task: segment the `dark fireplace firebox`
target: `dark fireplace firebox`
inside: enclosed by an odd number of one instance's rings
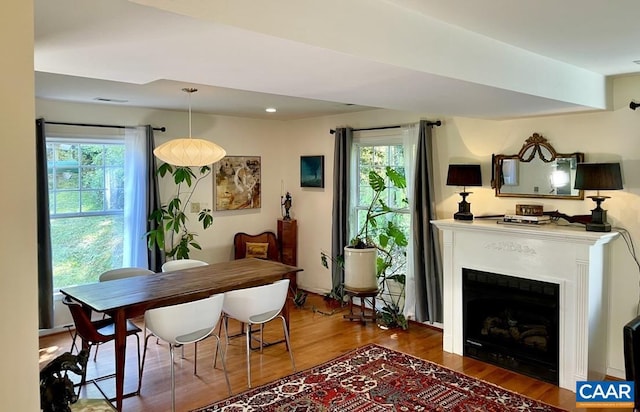
[[[559,285],[545,282],[463,268],[463,305],[464,355],[503,367],[557,385],[559,381]]]

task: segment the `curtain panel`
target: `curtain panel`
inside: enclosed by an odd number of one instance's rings
[[[48,329],[53,327],[54,320],[53,303],[53,284],[52,255],[50,231],[49,206],[48,179],[45,124],[45,120],[41,118],[36,120],[36,172],[37,176],[36,180],[37,224],[37,239],[38,281],[39,329]]]
[[[436,219],[433,170],[433,146],[432,129],[426,120],[420,121],[416,156],[414,182],[413,188],[412,221],[415,293],[415,317],[418,322],[443,322],[442,303],[442,266],[438,230],[430,224],[430,220]]]
[[[159,193],[159,187],[157,173],[157,160],[153,153],[155,145],[153,126],[147,125],[145,128],[145,147],[144,149],[146,154],[144,167],[147,181],[147,186],[145,207],[147,220],[146,227],[147,232],[158,228],[157,222],[148,219],[152,211],[161,208],[161,201]],[[165,256],[164,251],[159,248],[155,245],[153,249],[148,249],[147,254],[148,268],[155,272],[161,272],[161,267],[165,260]]]
[[[348,234],[348,220],[350,208],[350,190],[349,186],[350,178],[350,164],[353,136],[353,130],[350,128],[336,128],[334,148],[333,198],[332,212],[332,259],[344,254],[344,247],[349,243]],[[332,288],[340,287],[344,280],[344,273],[342,269],[337,269],[334,261],[332,267]]]

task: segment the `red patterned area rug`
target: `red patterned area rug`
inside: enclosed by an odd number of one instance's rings
[[[554,412],[562,410],[429,362],[373,344],[369,344],[314,368],[291,375],[279,380],[228,398],[192,412],[231,411],[354,411],[362,412],[393,411],[487,411],[495,412],[526,411]]]

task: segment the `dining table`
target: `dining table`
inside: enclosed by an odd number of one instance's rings
[[[115,406],[118,411],[122,411],[124,394],[124,380],[126,345],[126,320],[143,315],[145,311],[153,308],[178,304],[201,299],[227,291],[263,285],[285,278],[290,279],[304,269],[274,261],[252,258],[246,258],[173,271],[158,273],[121,279],[61,288],[60,292],[83,305],[87,312],[96,312],[105,314],[113,318],[115,325]],[[282,310],[288,325],[288,302]]]

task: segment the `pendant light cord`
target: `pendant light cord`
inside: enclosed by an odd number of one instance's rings
[[[191,97],[192,93],[196,92],[199,90],[195,88],[183,88],[182,90],[187,93],[189,94],[189,137],[191,140],[192,136],[192,114],[191,101]]]

